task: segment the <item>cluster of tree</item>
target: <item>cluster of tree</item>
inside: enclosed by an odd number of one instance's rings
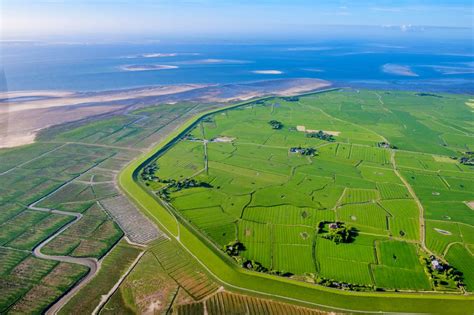
[[[159,179],[155,174],[156,172],[159,168],[156,162],[148,165],[142,170],[141,175],[142,180],[147,181],[158,181]]]
[[[186,179],[178,181],[174,179],[170,179],[166,180],[160,179],[159,182],[169,184],[157,192],[157,195],[164,200],[170,201],[170,193],[179,191],[183,189],[202,187],[207,188],[212,188],[213,186],[206,182],[201,181],[197,181],[194,179]]]
[[[419,96],[429,96],[438,98],[442,98],[442,96],[440,95],[429,93],[417,93],[414,95]]]
[[[316,149],[311,147],[307,148],[304,148],[300,146],[296,147],[294,147],[290,148],[290,152],[293,153],[298,153],[302,155],[309,156],[313,156],[317,155],[317,151]]]
[[[326,222],[324,221],[319,223],[319,228],[318,232],[323,238],[331,240],[337,244],[342,243],[348,243],[352,242],[357,233],[355,228],[348,226],[341,222]]]
[[[276,130],[284,128],[283,127],[283,123],[279,121],[275,120],[270,120],[268,123],[271,125],[272,129],[276,129]]]
[[[312,132],[306,133],[306,137],[311,138],[317,138],[326,141],[330,142],[334,142],[335,140],[334,136],[323,132],[321,130],[317,132]]]
[[[328,287],[335,288],[343,290],[356,291],[371,291],[375,288],[371,285],[354,284],[335,280],[322,277],[318,277],[315,282],[318,284]]]
[[[284,97],[283,99],[288,102],[297,102],[299,101],[299,97],[295,96],[290,96],[292,97]]]
[[[439,260],[433,256],[428,257],[423,257],[422,259],[425,265],[425,268],[432,280],[435,286],[448,286],[450,281],[454,282],[457,287],[464,287],[463,278],[463,273],[451,266]]]
[[[184,138],[186,140],[200,140],[192,134],[190,133],[189,133],[185,135]]]
[[[244,268],[255,271],[269,274],[284,277],[291,277],[295,275],[293,273],[281,270],[274,270],[269,269],[258,262],[254,260],[242,260],[242,257],[238,256],[237,256],[232,257],[239,263],[241,263]]]
[[[254,260],[250,260],[246,259],[241,256],[241,252],[245,251],[246,249],[244,244],[238,240],[230,242],[223,247],[224,252],[233,258],[237,263],[242,265],[244,268],[255,271],[260,272],[266,273],[279,276],[288,277],[293,276],[293,273],[284,271],[275,270],[271,270],[264,266],[260,263]]]
[[[244,268],[255,271],[260,272],[267,273],[269,270],[260,263],[256,261],[252,260],[246,260],[242,265]]]
[[[384,142],[378,142],[377,145],[378,147],[383,148],[398,149],[398,147],[387,142],[383,141]]]
[[[228,255],[233,257],[240,256],[240,252],[245,251],[246,249],[244,245],[244,244],[237,240],[230,242],[226,245],[224,246],[224,250]]]
[[[464,153],[466,154],[463,157],[459,158],[459,162],[464,165],[474,166],[474,152],[469,151]]]

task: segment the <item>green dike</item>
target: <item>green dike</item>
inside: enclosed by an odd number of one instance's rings
[[[138,172],[142,165],[155,158],[179,140],[179,136],[189,130],[201,119],[211,114],[244,105],[250,104],[258,100],[252,100],[200,114],[185,123],[161,143],[155,146],[150,152],[139,157],[130,163],[119,175],[119,186],[142,211],[155,222],[170,236],[176,237],[179,231],[179,243],[191,254],[213,275],[228,288],[245,293],[271,297],[284,301],[336,310],[341,310],[367,312],[395,312],[467,314],[474,310],[474,295],[467,296],[452,294],[426,293],[363,292],[352,292],[337,290],[280,277],[249,271],[239,267],[205,244],[188,226],[181,223],[136,181]]]

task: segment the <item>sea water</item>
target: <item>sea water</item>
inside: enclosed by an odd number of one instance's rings
[[[287,78],[321,78],[342,86],[409,89],[421,89],[469,93],[474,91],[474,66],[472,42],[457,41],[444,44],[432,41],[423,43],[417,42],[384,42],[367,39],[362,41],[332,41],[277,43],[174,43],[170,42],[114,43],[97,43],[1,42],[0,69],[4,76],[0,80],[0,90],[57,90],[90,91],[121,89],[147,86],[191,83],[224,84]]]

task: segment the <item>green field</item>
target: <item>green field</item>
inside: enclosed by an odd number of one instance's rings
[[[336,293],[327,293],[323,287],[296,281],[305,278],[327,285],[328,279],[339,284],[335,287],[363,290],[431,291],[433,287],[431,279],[421,260],[433,252],[439,260],[449,263],[466,277],[470,277],[466,259],[471,259],[472,238],[456,231],[446,240],[433,224],[446,223],[465,229],[469,235],[473,215],[464,208],[455,213],[446,206],[448,202],[458,206],[474,199],[473,191],[468,189],[474,170],[449,158],[461,155],[460,147],[470,148],[464,137],[452,137],[452,143],[440,142],[443,130],[432,129],[434,124],[424,124],[427,115],[445,125],[454,121],[467,130],[471,130],[464,96],[442,94],[434,106],[432,98],[407,92],[340,91],[302,96],[297,102],[272,98],[209,115],[195,124],[191,121],[175,134],[181,136],[168,151],[161,150],[156,157],[141,165],[145,158],[132,165],[121,174],[121,185],[146,213],[156,218],[162,227],[172,235],[178,235],[177,217],[181,242],[214,272],[232,284],[266,293],[275,292],[288,286],[300,288],[280,295],[303,298],[308,302],[319,301],[328,294],[327,305],[341,305]],[[399,299],[412,298],[418,301],[411,306],[384,303],[384,295],[373,293],[358,293],[359,297],[345,304],[358,309],[411,310],[434,309],[440,300],[437,296],[394,293]],[[354,228],[352,241],[336,245],[325,237],[319,226],[321,221],[330,222],[338,221]],[[333,143],[305,136],[298,126],[313,130],[326,130],[337,134]],[[248,260],[268,273],[291,275],[294,280],[236,269],[238,264]],[[235,262],[222,251],[223,246],[238,240],[244,246]],[[472,298],[451,295],[443,298],[457,308],[472,305]],[[136,171],[137,184],[130,181],[133,169],[152,165],[155,170],[152,178],[146,178]],[[319,153],[312,156],[290,152],[291,147],[315,148]],[[454,242],[464,244],[466,251],[450,250],[446,253],[447,246]],[[397,146],[398,150],[379,148],[376,143],[386,141]],[[283,127],[275,130],[268,124],[272,120],[280,121]],[[267,281],[278,283],[272,290],[261,286]],[[352,110],[348,103],[364,105],[364,110]],[[421,202],[422,208],[417,206],[410,188]],[[306,295],[313,290],[320,293],[311,299]],[[464,280],[467,290],[472,290],[469,278]],[[426,247],[421,241],[421,233],[426,234]],[[224,276],[225,265],[234,270]],[[425,215],[426,225],[420,223],[420,214]],[[377,94],[382,94],[383,105],[378,101]],[[435,216],[438,211],[445,211],[441,218]],[[377,300],[377,305],[369,306],[370,300]],[[147,186],[152,195],[143,191]],[[156,207],[157,201],[166,207]],[[456,179],[464,179],[460,185]]]
[[[118,243],[110,253],[104,259],[99,273],[60,310],[59,314],[70,314],[91,313],[99,303],[102,295],[106,295],[112,288],[116,282],[127,270],[140,253],[140,249],[129,245],[123,241]]]
[[[0,293],[0,313],[41,313],[74,286],[87,272],[87,268],[79,265],[35,258],[32,250],[75,218],[71,215],[36,211],[28,206],[82,213],[82,218],[70,226],[42,248],[42,254],[102,259],[123,236],[121,228],[101,206],[102,200],[115,197],[120,194],[114,183],[118,171],[145,148],[160,141],[173,129],[175,124],[185,120],[188,113],[196,104],[166,104],[134,110],[128,113],[105,118],[101,117],[55,126],[41,131],[34,144],[10,149],[0,149]],[[109,282],[115,283],[122,274],[111,274]],[[201,104],[202,110],[215,105]],[[113,264],[122,260],[117,255]]]

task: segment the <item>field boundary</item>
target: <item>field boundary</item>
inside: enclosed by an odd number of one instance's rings
[[[182,136],[190,130],[203,119],[210,115],[256,102],[277,97],[269,96],[231,105],[199,114],[188,120],[160,143],[152,148],[149,152],[138,157],[127,165],[119,175],[119,188],[147,215],[151,218],[170,236],[181,245],[211,274],[220,282],[229,287],[244,292],[272,297],[285,301],[342,311],[371,313],[390,312],[426,312],[433,313],[448,312],[452,314],[468,312],[474,308],[474,296],[464,296],[459,294],[433,293],[358,292],[352,292],[344,291],[270,275],[249,271],[239,267],[232,262],[224,259],[202,241],[198,235],[186,225],[179,222],[178,218],[159,202],[137,182],[138,175],[142,166],[157,158],[180,140]],[[328,89],[300,95],[300,96],[333,91],[339,89]]]

